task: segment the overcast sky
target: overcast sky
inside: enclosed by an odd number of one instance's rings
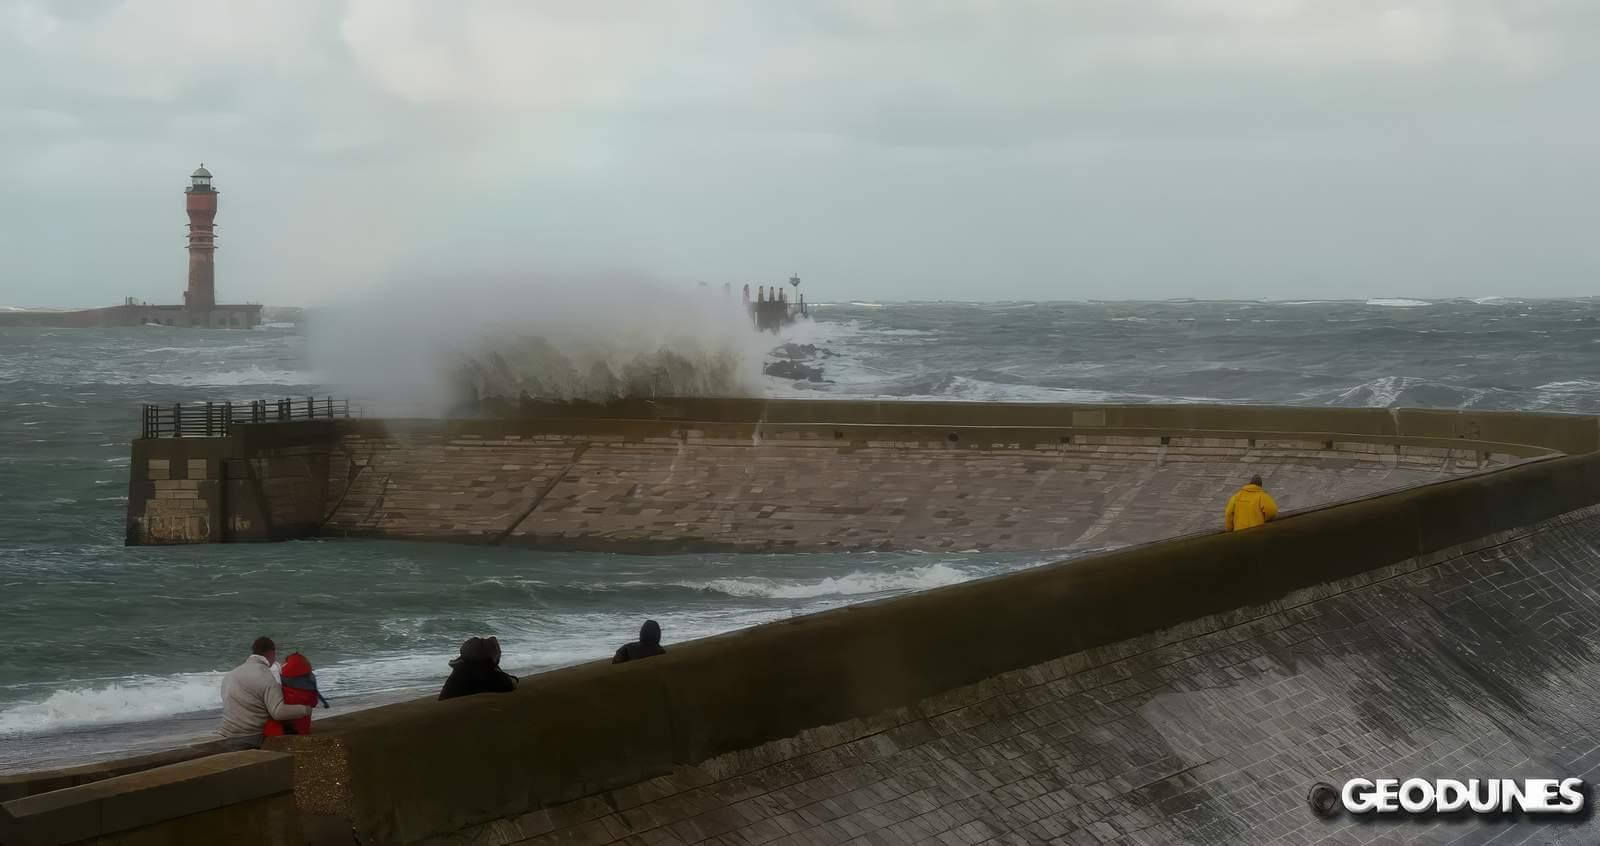
[[[202,160],[220,188],[218,299],[307,305],[402,274],[618,271],[677,284],[775,282],[799,272],[812,299],[1078,299],[1087,298],[1570,295],[1599,294],[1600,4],[1583,0],[1165,0],[836,0],[606,2],[510,0],[0,1],[0,305],[100,305],[128,296],[179,303],[186,267],[181,189]]]

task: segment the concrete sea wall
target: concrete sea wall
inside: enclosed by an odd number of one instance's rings
[[[1014,834],[1041,841],[1079,829],[1223,843],[1331,833],[1303,807],[1310,781],[1410,767],[1455,775],[1544,768],[1576,776],[1598,765],[1594,698],[1600,586],[1595,544],[1600,535],[1600,455],[1547,461],[1314,511],[1248,533],[1208,535],[1149,545],[897,599],[799,618],[675,647],[663,658],[621,667],[590,665],[539,675],[510,695],[396,705],[324,721],[316,735],[282,742],[296,754],[301,809],[334,830],[356,830],[367,842],[834,843],[917,820],[874,843],[920,840],[982,822],[960,838]]]
[[[795,618],[669,648],[667,656],[625,665],[589,664],[526,678],[514,694],[403,703],[319,721],[315,735],[271,740],[271,751],[293,755],[293,815],[264,809],[257,794],[205,810],[220,832],[249,819],[262,842],[690,845],[1028,842],[1594,842],[1592,819],[1546,829],[1521,820],[1419,824],[1313,817],[1304,800],[1310,783],[1359,776],[1490,777],[1600,774],[1600,492],[1595,417],[1302,409],[1007,407],[715,402],[546,410],[516,421],[327,424],[323,429],[249,427],[217,444],[168,447],[166,468],[170,502],[213,501],[226,531],[324,531],[363,498],[378,466],[409,487],[456,484],[454,467],[510,450],[548,451],[535,515],[570,476],[667,471],[658,490],[677,491],[676,472],[703,481],[717,449],[744,449],[754,465],[803,463],[843,474],[853,455],[876,469],[857,478],[870,483],[894,461],[948,461],[971,475],[941,496],[1013,487],[1048,470],[1007,476],[1031,460],[1133,493],[1120,515],[1156,512],[1181,521],[1183,501],[1202,500],[1214,526],[1214,488],[1251,466],[1282,474],[1291,493],[1323,485],[1364,498],[1316,506],[1251,532],[1193,534],[880,602]],[[22,777],[7,814],[23,821],[70,793],[104,802],[132,788],[128,775],[45,793],[63,774]],[[451,512],[477,520],[497,490]],[[551,512],[614,515],[611,500]],[[170,818],[196,820],[196,805],[182,805]],[[611,455],[603,466],[582,465],[588,452]],[[482,521],[485,538],[514,523]],[[189,466],[186,449],[216,450]],[[1431,482],[1384,493],[1379,484]],[[206,842],[193,832],[162,842]],[[135,456],[136,477],[155,455]],[[1045,508],[1017,525],[1052,517]]]
[[[229,438],[136,441],[129,502],[130,544],[279,539],[319,534],[583,548],[619,551],[925,549],[1083,550],[1142,542],[1215,526],[1221,502],[1252,473],[1260,473],[1285,509],[1304,508],[1473,472],[1541,455],[1594,448],[1592,418],[1443,414],[1365,409],[1068,406],[714,400],[529,407],[510,418],[454,421],[350,421],[239,426]]]

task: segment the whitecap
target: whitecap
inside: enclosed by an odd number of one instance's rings
[[[1402,298],[1377,298],[1367,300],[1365,304],[1369,306],[1374,306],[1400,308],[1409,308],[1431,306],[1431,302],[1419,300]]]
[[[683,582],[680,586],[735,596],[782,599],[806,599],[830,596],[845,596],[923,590],[967,581],[979,575],[942,563],[904,570],[884,572],[855,571],[841,577],[830,577],[815,581],[805,581],[752,577],[718,579],[705,582]]]
[[[1535,390],[1563,393],[1590,392],[1600,391],[1600,381],[1577,379],[1552,382],[1536,386]]]

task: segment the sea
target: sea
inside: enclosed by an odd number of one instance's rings
[[[216,726],[219,676],[241,660],[256,634],[274,635],[282,652],[307,653],[336,713],[435,692],[463,638],[493,633],[504,646],[506,667],[521,674],[607,657],[649,617],[661,621],[666,645],[782,618],[1008,572],[1057,559],[1046,549],[1024,554],[896,553],[636,556],[367,540],[312,540],[263,545],[124,547],[130,449],[143,404],[330,395],[360,389],[328,384],[301,328],[278,323],[247,332],[153,327],[94,330],[0,328],[0,771],[17,771],[147,751],[207,737]],[[764,342],[766,371],[746,389],[769,396],[1047,402],[1232,403],[1600,412],[1600,300],[1473,300],[829,303],[812,306],[813,317]]]

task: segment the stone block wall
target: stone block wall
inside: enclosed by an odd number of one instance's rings
[[[217,439],[184,441],[136,441],[130,468],[128,542],[143,544],[177,544],[218,542],[224,539],[225,529],[223,480],[221,472],[227,447]]]
[[[342,440],[360,471],[323,533],[642,551],[698,549],[761,550],[898,549],[949,550],[1080,550],[1124,545],[1220,527],[1224,501],[1254,473],[1260,473],[1284,510],[1305,508],[1509,464],[1516,456],[1479,450],[1286,437],[1270,440],[1189,436],[1125,436],[984,429],[963,434],[913,430],[842,430],[824,425],[765,430],[759,435],[685,425],[638,433],[530,433],[517,424],[482,424],[474,434],[412,428],[399,435],[357,431]]]
[[[316,422],[239,427],[248,430],[227,437],[135,440],[130,471],[127,543],[132,544],[165,544],[278,540],[315,535],[344,495],[354,471],[349,450],[341,444],[332,426]]]

